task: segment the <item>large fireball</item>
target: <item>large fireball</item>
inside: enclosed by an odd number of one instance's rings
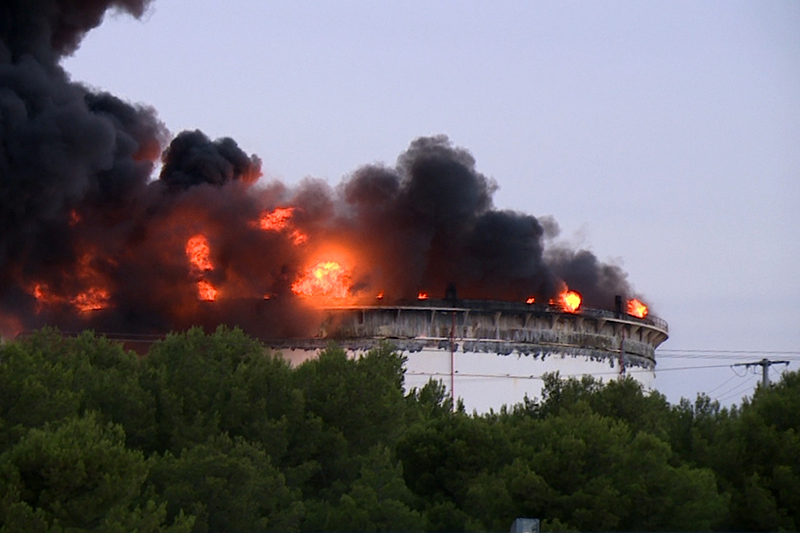
[[[310,298],[335,299],[339,300],[349,298],[352,284],[350,272],[341,264],[335,261],[321,261],[306,269],[301,277],[293,283],[291,288],[294,293],[300,296]]]
[[[576,313],[579,309],[581,305],[582,301],[581,295],[575,291],[569,290],[564,290],[559,296],[559,302],[563,309],[568,312],[572,313]]]

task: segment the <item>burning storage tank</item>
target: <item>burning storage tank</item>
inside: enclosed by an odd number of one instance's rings
[[[0,108],[4,114],[0,130],[0,340],[47,325],[67,331],[90,329],[115,335],[156,336],[200,325],[211,331],[219,324],[238,326],[255,337],[285,339],[274,343],[289,356],[308,356],[332,339],[356,353],[387,339],[408,355],[408,385],[419,385],[430,377],[441,378],[473,407],[471,387],[490,384],[493,407],[536,392],[542,373],[560,369],[564,375],[611,373],[628,365],[653,371],[655,347],[667,338],[667,325],[634,306],[622,311],[622,298],[634,304],[635,292],[619,266],[602,262],[592,252],[558,244],[559,227],[554,219],[496,207],[493,198],[499,182],[479,170],[474,155],[442,134],[415,138],[393,164],[377,162],[359,167],[334,186],[310,177],[295,185],[264,177],[259,156],[245,152],[231,137],[212,139],[199,130],[170,133],[153,109],[73,81],[61,59],[75,52],[85,34],[102,22],[106,9],[116,8],[140,18],[149,0],[70,2],[47,0],[14,3],[0,10],[0,65]],[[442,300],[414,299],[420,287],[443,288],[452,282],[463,291],[459,300],[453,291]],[[521,175],[535,198],[536,176],[533,168]]]
[[[467,409],[483,412],[540,395],[543,374],[558,371],[562,377],[590,374],[602,379],[613,378],[630,370],[630,374],[647,388],[651,385],[656,362],[655,349],[668,338],[668,327],[666,322],[637,308],[638,301],[632,299],[624,313],[618,299],[615,311],[600,309],[570,309],[559,303],[532,303],[451,299],[439,300],[422,299],[402,305],[341,306],[328,308],[317,338],[273,341],[268,343],[295,364],[312,357],[331,340],[356,356],[384,342],[391,343],[406,356],[406,388],[421,387],[430,379],[441,380],[454,397],[462,399]]]

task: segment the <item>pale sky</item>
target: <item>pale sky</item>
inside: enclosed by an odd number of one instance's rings
[[[800,11],[800,2],[661,2],[546,2],[366,1],[157,0],[142,20],[110,15],[63,64],[74,80],[153,107],[171,132],[199,128],[212,138],[229,136],[263,160],[264,180],[279,179],[293,185],[309,175],[335,184],[365,163],[391,164],[415,137],[442,133],[476,157],[478,170],[498,182],[495,207],[554,217],[562,229],[560,239],[593,251],[600,259],[622,265],[637,292],[645,295],[655,314],[669,321],[671,338],[659,349],[655,385],[671,402],[703,392],[727,405],[751,394],[759,376],[728,365],[767,358],[791,361],[790,370],[800,367]],[[773,380],[783,366],[772,366]]]

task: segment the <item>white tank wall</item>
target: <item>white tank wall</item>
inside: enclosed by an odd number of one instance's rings
[[[456,397],[463,401],[467,411],[487,412],[491,409],[497,410],[503,405],[510,405],[522,402],[526,395],[531,399],[540,398],[544,374],[558,372],[563,377],[578,377],[589,374],[603,380],[617,379],[619,372],[617,364],[611,365],[609,361],[592,360],[585,357],[555,354],[542,359],[518,354],[498,355],[489,353],[455,352],[453,356],[454,365],[453,382]],[[421,387],[431,378],[439,380],[450,390],[451,378],[451,352],[442,350],[424,350],[408,355],[406,367],[406,388]],[[634,377],[649,389],[654,377],[653,371],[639,368],[629,370]]]
[[[545,373],[559,372],[562,377],[579,377],[587,374],[606,381],[619,377],[619,366],[610,360],[593,360],[587,357],[555,354],[543,358],[515,354],[509,355],[456,351],[454,355],[454,388],[456,396],[463,401],[468,412],[486,413],[491,409],[497,411],[501,406],[521,403],[526,395],[532,399],[541,397],[542,377]],[[420,351],[403,353],[407,357],[405,383],[406,391],[424,386],[431,378],[443,382],[449,393],[451,381],[451,353],[447,350],[427,348]],[[297,349],[281,349],[282,356],[294,366],[317,356],[317,351]],[[655,377],[654,371],[638,367],[625,369],[633,377],[649,390]],[[356,352],[350,351],[350,356],[357,356]]]

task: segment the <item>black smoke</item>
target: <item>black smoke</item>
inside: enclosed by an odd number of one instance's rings
[[[232,180],[241,179],[247,182],[254,182],[260,175],[260,162],[257,157],[245,154],[231,138],[225,138],[213,141],[200,131],[183,131],[174,138],[164,155],[164,163],[160,178],[171,191],[184,190],[202,183],[220,186]]]
[[[107,94],[94,94],[71,81],[57,62],[62,56],[75,50],[84,34],[99,24],[106,9],[113,6],[137,16],[142,14],[149,2],[83,2],[21,0],[3,2],[0,12],[0,193],[0,292],[4,300],[19,278],[36,276],[43,272],[67,267],[75,261],[74,246],[76,237],[70,225],[84,210],[95,209],[100,211],[130,203],[143,193],[166,137],[166,131],[149,108],[129,105]]]
[[[416,138],[393,166],[365,165],[335,187],[311,178],[292,188],[276,181],[255,184],[260,175],[260,159],[241,150],[231,138],[212,140],[200,131],[181,132],[172,137],[153,109],[72,82],[58,62],[77,49],[85,33],[98,25],[110,8],[141,17],[150,0],[12,0],[0,5],[0,329],[4,334],[52,323],[67,329],[90,327],[109,332],[157,332],[227,322],[267,336],[314,334],[315,314],[291,292],[291,285],[311,262],[327,253],[332,243],[355,254],[352,277],[354,297],[371,297],[385,291],[388,300],[412,300],[421,289],[440,299],[451,285],[461,298],[523,300],[532,295],[545,302],[567,286],[582,293],[587,306],[613,308],[615,295],[632,296],[625,273],[583,250],[545,249],[554,224],[525,213],[496,209],[492,200],[497,184],[477,170],[474,157],[444,136]],[[208,238],[213,268],[199,273],[188,261],[186,241],[199,233]],[[281,206],[294,209],[289,226],[275,231],[259,227],[260,216]],[[210,283],[221,292],[217,302],[203,302],[198,296],[199,281]]]

